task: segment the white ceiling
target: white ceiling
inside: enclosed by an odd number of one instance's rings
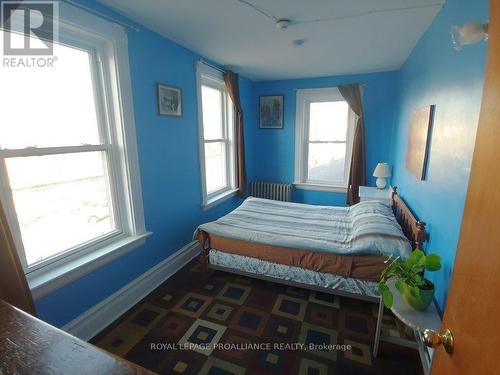
[[[430,25],[446,0],[139,0],[98,0],[103,4],[192,50],[253,80],[269,80],[325,76],[382,71],[396,69],[402,65],[419,39]],[[294,24],[284,31],[277,28],[273,19],[267,17],[250,5],[254,5],[273,17],[290,19]],[[304,44],[298,47],[293,45],[292,40],[303,40]],[[320,22],[301,22],[321,19]]]

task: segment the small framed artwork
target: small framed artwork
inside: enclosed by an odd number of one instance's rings
[[[260,128],[263,129],[282,129],[283,127],[284,95],[272,95],[270,96],[260,96],[259,98]]]
[[[159,115],[166,116],[174,116],[181,117],[183,113],[182,110],[182,89],[174,86],[162,84],[157,84],[158,106],[158,111]]]
[[[428,160],[429,139],[431,135],[435,108],[434,104],[416,111],[411,114],[410,125],[407,148],[406,159],[406,169],[411,173],[419,180],[425,180]]]

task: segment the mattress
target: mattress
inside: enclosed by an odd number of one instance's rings
[[[345,277],[351,277],[366,280],[379,281],[381,271],[387,266],[384,262],[386,258],[382,256],[368,255],[340,255],[333,253],[305,251],[306,250],[255,243],[232,239],[211,234],[209,234],[210,246],[213,249],[217,249],[226,253],[231,254],[254,258],[278,264],[302,268],[317,272],[335,274]]]
[[[295,249],[337,255],[355,255],[396,256],[407,257],[411,252],[411,246],[394,216],[391,207],[385,203],[374,201],[362,202],[350,207],[317,206],[249,197],[232,212],[215,221],[201,225],[199,229],[213,236],[255,244],[272,246],[281,249]]]
[[[327,288],[368,296],[375,297],[379,296],[377,291],[378,283],[371,281],[365,281],[353,278],[348,278],[332,274],[313,271],[308,269],[269,262],[255,258],[232,254],[213,249],[209,253],[209,260],[211,264],[233,269],[236,269],[258,275],[262,275],[274,278]]]

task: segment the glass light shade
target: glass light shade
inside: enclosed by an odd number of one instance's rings
[[[388,163],[378,163],[373,173],[374,178],[375,177],[382,178],[386,178],[391,176],[391,168]]]
[[[488,39],[488,24],[484,24],[478,21],[471,21],[466,23],[462,27],[454,26],[451,30],[451,37],[453,46],[455,50],[460,51],[464,45],[469,45],[481,42]]]

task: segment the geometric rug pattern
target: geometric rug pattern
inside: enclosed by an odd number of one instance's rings
[[[418,351],[381,341],[378,358],[373,358],[372,353],[377,311],[377,304],[302,289],[216,271],[202,281],[196,259],[174,275],[142,301],[95,337],[91,343],[160,374],[260,375],[273,374],[327,375],[333,374],[422,374]],[[382,335],[400,338],[411,338],[396,318],[386,311],[383,321]]]

